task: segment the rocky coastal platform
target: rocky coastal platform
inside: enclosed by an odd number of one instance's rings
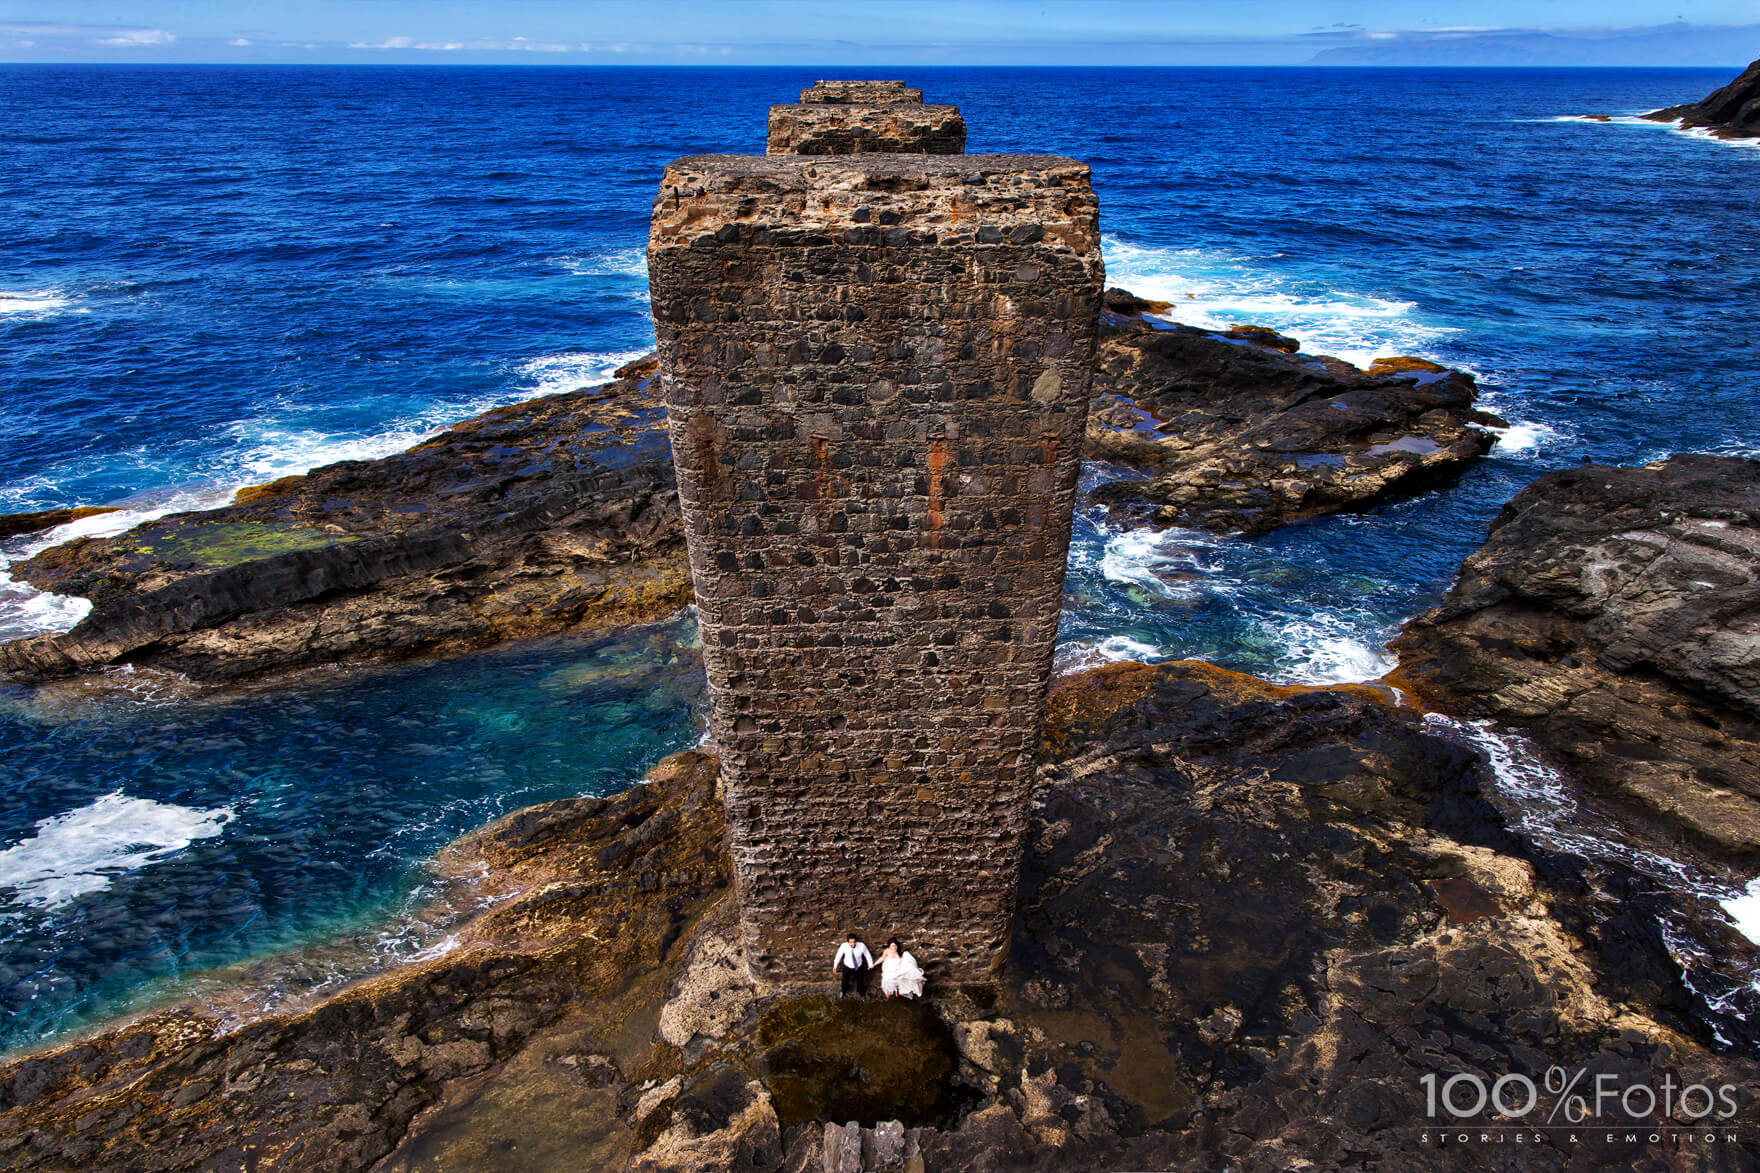
[[[90,599],[93,611],[70,632],[0,643],[0,675],[29,682],[127,664],[174,672],[199,682],[227,682],[363,659],[462,650],[567,628],[649,620],[689,604],[691,587],[661,406],[649,390],[652,362],[630,364],[613,383],[491,410],[405,452],[378,460],[343,462],[240,492],[227,508],[165,516],[113,537],[81,539],[50,548],[10,570],[14,577],[43,590]],[[30,523],[57,524],[72,518],[36,514]]]
[[[490,411],[393,457],[340,463],[244,491],[225,508],[166,516],[114,537],[75,539],[11,567],[13,576],[41,590],[88,598],[94,610],[71,631],[0,643],[0,676],[30,683],[129,665],[173,672],[201,684],[228,684],[345,663],[464,651],[511,639],[653,619],[691,602],[691,580],[652,358],[625,366],[613,382]],[[1299,341],[1250,325],[1219,333],[1171,323],[1172,307],[1109,290],[1085,455],[1144,473],[1102,485],[1095,496],[1121,514],[1147,523],[1255,534],[1331,512],[1356,509],[1445,482],[1490,449],[1496,417],[1475,410],[1472,376],[1413,358],[1382,360],[1365,372],[1331,357],[1301,355]],[[0,536],[37,531],[105,510],[101,506],[0,517]]]
[[[1299,341],[1253,325],[1215,332],[1156,319],[1177,309],[1115,289],[1108,291],[1088,431],[1088,455],[1146,470],[1148,478],[1111,481],[1094,492],[1096,499],[1155,523],[1253,535],[1324,514],[1357,509],[1449,481],[1490,449],[1495,437],[1484,428],[1504,422],[1473,407],[1478,390],[1471,375],[1414,357],[1379,359],[1365,371],[1333,357],[1302,355]]]
[[[929,964],[932,997],[920,1004],[840,1002],[820,993],[782,995],[751,985],[738,949],[715,759],[697,751],[666,760],[645,784],[612,799],[565,800],[514,814],[448,849],[446,871],[489,870],[504,898],[461,928],[450,953],[363,982],[309,1007],[227,1028],[204,1006],[173,1008],[0,1067],[0,1163],[11,1169],[624,1170],[1362,1169],[1482,1169],[1484,1149],[1440,1144],[1421,1080],[1470,1073],[1486,1081],[1561,1065],[1621,1081],[1757,1085],[1760,1063],[1714,1046],[1642,904],[1610,902],[1581,882],[1581,859],[1548,854],[1510,833],[1487,796],[1489,764],[1379,687],[1287,688],[1195,663],[1111,666],[1061,681],[1050,704],[1031,818],[1021,912],[1005,976],[995,985],[952,987],[937,980],[934,941],[909,942]],[[1576,1139],[1537,1129],[1524,1142],[1521,1169],[1750,1169],[1755,1140],[1741,1129],[1689,1150],[1623,1143],[1599,1127]]]
[[[1675,122],[1685,129],[1703,129],[1720,138],[1760,138],[1760,60],[1756,60],[1733,81],[1700,101],[1662,109],[1643,115],[1647,119],[1664,122]]]
[[[1760,866],[1760,462],[1740,458],[1685,455],[1638,469],[1588,465],[1543,476],[1511,500],[1494,521],[1488,543],[1468,558],[1444,604],[1410,624],[1394,646],[1400,657],[1399,679],[1427,703],[1459,715],[1492,719],[1528,734],[1567,776],[1678,851],[1681,840],[1734,872],[1751,876]]]

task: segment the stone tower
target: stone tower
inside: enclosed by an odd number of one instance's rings
[[[958,109],[924,104],[899,82],[821,82],[794,104],[772,108],[768,156],[694,156],[668,166],[654,204],[648,257],[664,394],[693,571],[747,954],[756,975],[778,981],[824,980],[835,944],[851,930],[873,941],[899,935],[938,979],[982,979],[1002,963],[1009,939],[1036,746],[1054,649],[1103,283],[1095,199],[1086,165],[1060,156],[967,156]]]

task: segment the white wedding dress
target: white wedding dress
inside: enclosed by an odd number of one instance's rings
[[[882,964],[882,989],[885,994],[916,998],[921,996],[926,979],[923,971],[912,954],[906,950],[901,956],[884,958]]]

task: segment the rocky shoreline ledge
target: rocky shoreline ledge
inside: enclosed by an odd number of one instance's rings
[[[243,491],[225,508],[166,516],[112,537],[75,539],[11,567],[12,576],[40,590],[90,599],[93,610],[71,631],[0,643],[0,678],[39,682],[128,665],[173,673],[199,684],[229,684],[344,663],[466,651],[514,638],[650,620],[686,606],[692,595],[665,427],[650,357],[621,368],[611,383],[497,409],[381,460],[342,462]],[[1416,358],[1380,360],[1366,372],[1331,357],[1302,355],[1297,341],[1258,326],[1217,333],[1172,323],[1173,307],[1114,289],[1107,292],[1085,455],[1142,473],[1102,485],[1093,495],[1127,522],[1253,534],[1341,510],[1358,509],[1446,482],[1489,450],[1499,418],[1474,409],[1473,377]],[[0,534],[30,532],[103,511],[101,507],[0,517]]]
[[[1651,841],[1706,858],[1711,867],[1749,877],[1760,867],[1760,461],[1683,454],[1639,469],[1589,465],[1544,475],[1508,502],[1440,607],[1411,622],[1392,646],[1401,660],[1397,678],[1431,706],[1462,716],[1493,719],[1530,737],[1582,791],[1619,806],[1622,823],[1648,828]]]
[[[567,800],[513,814],[453,847],[448,867],[490,869],[516,895],[464,926],[451,953],[365,981],[298,1013],[269,1016],[224,1033],[202,1007],[172,1009],[0,1067],[0,1163],[19,1170],[309,1169],[943,1170],[1145,1168],[1463,1169],[1484,1167],[1480,1149],[1437,1145],[1422,1078],[1585,1069],[1621,1081],[1756,1085],[1760,1063],[1716,1051],[1651,920],[1581,882],[1581,861],[1545,852],[1511,834],[1487,797],[1488,763],[1376,687],[1286,688],[1200,664],[1117,665],[1062,680],[1053,695],[1033,808],[1019,922],[1007,972],[994,987],[934,988],[926,1003],[840,1003],[822,994],[782,996],[750,985],[739,955],[714,758],[694,751],[664,761],[645,784],[611,799]],[[1523,1169],[1744,1168],[1756,1159],[1748,1136],[1685,1152],[1607,1142],[1600,1127],[1574,1143],[1538,1130],[1525,1142]]]
[[[1325,514],[1360,509],[1448,481],[1490,450],[1500,418],[1473,408],[1478,389],[1472,376],[1418,358],[1382,358],[1365,371],[1333,357],[1301,355],[1299,342],[1262,327],[1238,326],[1221,333],[1154,320],[1175,308],[1114,289],[1107,293],[1088,430],[1088,456],[1146,469],[1148,478],[1112,481],[1094,492],[1096,499],[1155,524],[1252,535]]]
[[[1760,60],[1756,60],[1733,81],[1699,101],[1657,110],[1641,116],[1653,121],[1678,123],[1683,129],[1704,129],[1716,137],[1730,139],[1760,137]]]
[[[599,627],[652,620],[689,604],[691,588],[661,407],[649,388],[652,361],[622,367],[613,383],[491,410],[411,449],[379,460],[342,462],[243,491],[225,508],[166,516],[113,537],[80,539],[50,548],[11,569],[14,576],[40,590],[90,599],[93,611],[69,632],[0,643],[0,676],[35,682],[126,664],[172,672],[201,683],[226,683],[350,661],[466,650],[572,627]]]

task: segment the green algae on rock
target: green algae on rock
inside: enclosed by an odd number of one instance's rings
[[[155,563],[171,568],[223,569],[297,552],[318,550],[360,540],[356,535],[260,520],[229,522],[210,520],[199,514],[166,519],[168,524],[156,528],[137,545],[119,558],[117,572],[145,571]]]

